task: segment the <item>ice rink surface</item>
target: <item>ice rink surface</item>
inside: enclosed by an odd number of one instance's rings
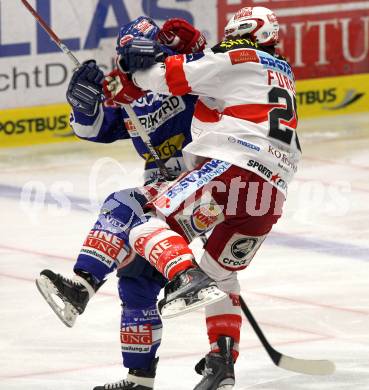
[[[330,377],[310,377],[282,370],[272,364],[246,320],[241,333],[241,354],[236,366],[237,389],[274,390],[368,390],[369,383],[369,117],[365,115],[305,121],[299,130],[304,154],[300,169],[290,189],[284,215],[265,242],[250,266],[239,274],[242,286],[242,293],[270,341],[278,350],[296,357],[334,360],[338,371]],[[69,275],[80,247],[97,214],[98,204],[113,190],[139,185],[142,163],[135,157],[128,141],[108,146],[80,142],[15,149],[0,149],[0,188],[1,210],[0,239],[0,390],[89,390],[98,385],[126,377],[121,362],[119,336],[120,305],[116,290],[116,279],[114,274],[94,298],[73,329],[65,327],[42,299],[33,282],[42,269],[47,268]],[[200,378],[193,370],[194,365],[207,351],[207,338],[202,311],[165,321],[156,386],[158,390],[191,390]]]

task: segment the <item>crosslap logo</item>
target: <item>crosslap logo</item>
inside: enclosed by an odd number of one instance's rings
[[[253,250],[257,243],[257,239],[253,238],[243,238],[234,242],[231,247],[231,252],[233,256],[237,259],[242,259],[245,257]]]

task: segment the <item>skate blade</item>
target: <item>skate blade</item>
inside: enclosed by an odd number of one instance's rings
[[[70,303],[65,301],[54,285],[50,279],[43,275],[36,279],[36,285],[39,291],[49,305],[62,322],[68,327],[72,328],[74,324],[78,315],[77,311]],[[58,296],[58,300],[54,299]],[[65,306],[61,306],[62,303]]]
[[[230,378],[223,380],[218,386],[216,390],[233,390],[234,388],[235,383],[234,379]]]
[[[172,301],[163,306],[161,310],[161,317],[165,319],[174,317],[182,315],[189,312],[194,311],[200,308],[214,303],[224,299],[228,295],[220,290],[215,286],[210,286],[203,289],[198,292],[198,296],[199,300],[189,305],[188,306],[183,298],[179,298]]]

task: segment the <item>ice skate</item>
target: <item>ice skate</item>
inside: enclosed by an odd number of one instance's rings
[[[181,315],[187,312],[193,311],[204,306],[217,302],[225,298],[226,294],[216,287],[216,282],[204,273],[200,268],[196,267],[197,268],[191,268],[178,274],[173,280],[166,285],[165,290],[165,297],[157,304],[162,318],[170,318]]]
[[[151,390],[153,389],[156,372],[156,369],[159,358],[156,358],[153,362],[150,370],[134,369],[129,369],[127,379],[123,379],[119,381],[112,383],[108,383],[102,386],[97,386],[92,390],[128,390],[132,389],[137,390]]]
[[[36,279],[36,284],[38,289],[46,301],[65,325],[69,327],[73,327],[77,317],[84,312],[86,306],[89,300],[103,283],[96,283],[91,275],[85,272],[80,272],[71,279],[66,278],[60,274],[56,274],[50,270],[44,270],[40,273],[40,277]]]
[[[197,373],[203,375],[203,379],[195,386],[194,390],[232,390],[235,384],[234,363],[232,354],[233,340],[231,337],[222,336],[217,341],[220,351],[219,353],[211,352],[196,365],[195,369]]]

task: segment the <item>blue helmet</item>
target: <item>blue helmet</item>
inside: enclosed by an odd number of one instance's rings
[[[119,56],[120,53],[120,49],[128,43],[131,39],[136,38],[144,38],[152,40],[156,40],[158,36],[160,29],[153,19],[149,17],[145,16],[141,16],[125,25],[120,29],[117,40],[117,45],[116,49]],[[160,45],[163,52],[169,55],[176,54],[164,45]]]
[[[143,37],[152,40],[156,40],[160,29],[155,22],[150,18],[145,16],[141,16],[125,25],[121,28],[117,40],[117,51],[133,38]]]

